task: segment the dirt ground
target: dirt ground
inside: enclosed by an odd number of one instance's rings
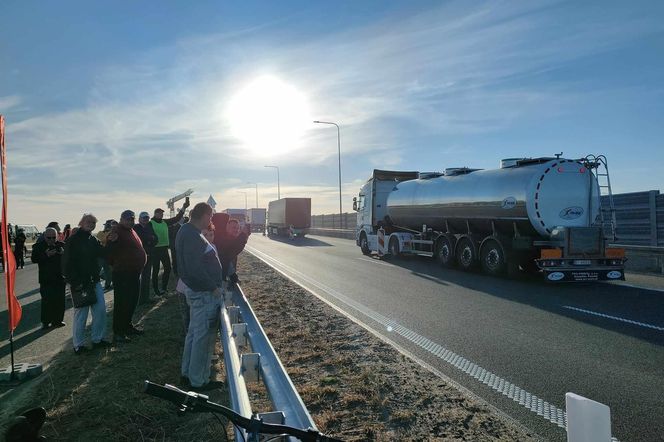
[[[255,257],[245,252],[239,257],[240,284],[320,431],[346,440],[405,441],[463,440],[474,441],[523,441],[532,439],[531,435],[477,401],[468,397],[341,314]]]

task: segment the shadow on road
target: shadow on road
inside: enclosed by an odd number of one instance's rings
[[[459,270],[442,268],[435,262],[424,257],[412,256],[389,260],[391,264],[407,269],[414,275],[442,285],[458,285],[478,292],[478,293],[524,304],[579,321],[652,343],[664,346],[664,331],[628,322],[632,321],[658,327],[664,327],[664,293],[642,289],[599,282],[558,284],[547,283],[536,275],[523,275],[516,279],[492,277],[478,272],[464,272]],[[568,308],[570,307],[597,313],[596,315]]]
[[[326,242],[318,239],[307,237],[290,239],[287,237],[283,237],[271,235],[269,239],[291,245],[298,247],[329,247],[333,245]]]
[[[20,300],[38,293],[40,292],[40,288],[36,288],[23,293],[19,295],[17,295],[17,299]]]

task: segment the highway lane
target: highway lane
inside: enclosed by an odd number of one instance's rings
[[[561,426],[565,392],[574,392],[611,406],[613,435],[621,440],[661,440],[664,429],[664,375],[664,292],[609,284],[548,285],[538,280],[508,280],[440,268],[427,258],[413,257],[386,262],[362,256],[354,241],[324,237],[309,237],[299,242],[283,241],[252,235],[247,249],[328,301],[514,418],[549,440],[566,440]],[[649,284],[647,278],[638,284]]]

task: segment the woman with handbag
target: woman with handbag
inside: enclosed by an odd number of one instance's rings
[[[91,214],[84,214],[79,223],[79,229],[70,238],[65,247],[63,262],[63,268],[66,279],[70,286],[74,308],[73,335],[73,344],[75,353],[80,354],[88,350],[85,344],[85,328],[89,310],[92,314],[92,320],[91,335],[93,348],[111,346],[110,342],[103,339],[106,327],[106,308],[103,288],[100,282],[100,270],[98,258],[102,257],[104,250],[98,239],[91,235],[98,220]]]

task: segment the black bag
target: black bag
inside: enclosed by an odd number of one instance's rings
[[[94,305],[97,301],[97,297],[95,288],[95,284],[83,286],[82,285],[76,286],[71,286],[71,293],[73,304],[75,308],[79,308]]]

